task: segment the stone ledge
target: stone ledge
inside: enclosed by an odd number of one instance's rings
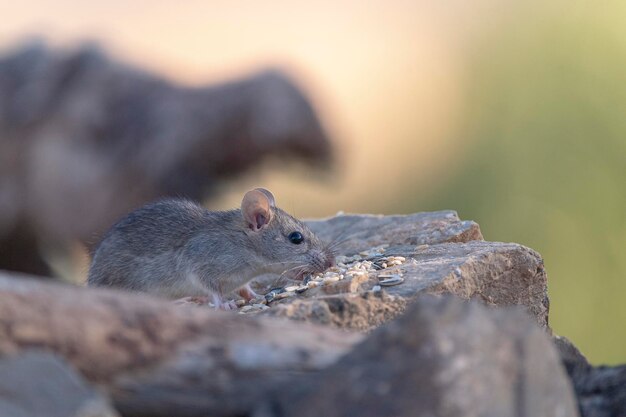
[[[474,240],[483,240],[479,225],[472,221],[461,221],[455,211],[439,211],[418,213],[406,215],[388,215],[344,214],[324,219],[305,222],[321,239],[330,242],[347,239],[340,249],[343,254],[350,255],[384,244],[393,245],[412,245],[433,244],[449,242],[466,242]]]
[[[518,309],[488,309],[476,302],[465,302],[453,297],[434,298],[426,296],[418,299],[403,316],[377,329],[335,364],[314,375],[310,375],[296,383],[292,381],[281,390],[272,412],[264,415],[279,416],[295,415],[305,417],[322,415],[330,417],[351,415],[364,417],[387,416],[443,416],[450,417],[475,416],[524,417],[547,416],[578,416],[573,390],[549,337]]]
[[[306,291],[294,297],[284,298],[262,314],[318,323],[356,330],[370,330],[400,314],[409,302],[422,294],[452,294],[465,299],[477,299],[490,306],[502,306],[521,305],[541,327],[548,328],[548,313],[547,278],[542,259],[538,253],[519,244],[484,241],[478,225],[471,221],[461,221],[453,210],[400,216],[360,215],[340,215],[323,220],[309,221],[309,226],[324,240],[346,239],[339,247],[340,254],[350,256],[363,252],[363,259],[376,259],[366,253],[384,244],[384,257],[400,256],[406,259],[402,264],[388,267],[383,271],[369,271],[367,276],[345,277],[341,281]],[[384,296],[371,296],[372,290],[376,290],[381,272],[390,275],[401,275],[404,281],[399,285],[383,288]]]

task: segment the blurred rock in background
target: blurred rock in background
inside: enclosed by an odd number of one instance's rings
[[[269,70],[227,83],[197,88],[183,87],[112,59],[96,46],[86,45],[74,50],[54,50],[39,42],[12,49],[0,59],[0,268],[49,276],[50,271],[41,254],[40,245],[59,248],[78,240],[92,247],[100,234],[124,213],[149,201],[167,196],[175,196],[199,199],[211,196],[217,183],[250,169],[271,156],[300,160],[319,166],[329,165],[331,158],[331,144],[310,102],[302,91],[281,71]]]

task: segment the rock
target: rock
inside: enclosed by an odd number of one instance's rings
[[[340,279],[318,288],[311,290],[311,293],[306,295],[309,297],[316,295],[315,290],[317,293],[330,295],[337,294],[345,294],[358,292],[362,290],[362,284],[368,281],[368,274],[358,274],[349,279]]]
[[[418,245],[451,242],[468,242],[474,240],[483,240],[479,225],[472,221],[462,221],[454,211],[437,211],[435,212],[391,216],[360,214],[344,214],[326,219],[306,221],[307,225],[322,239],[337,244],[340,249],[341,254],[350,255],[359,253],[381,245]]]
[[[594,367],[589,364],[586,359],[574,345],[564,337],[554,336],[553,340],[559,352],[564,366],[567,371],[575,390],[580,411],[582,417],[603,417],[626,416],[626,365],[612,367],[602,366]]]
[[[361,276],[357,285],[352,286],[362,294],[381,284],[378,277],[401,276],[398,285],[384,287],[393,305],[390,310],[396,312],[397,305],[403,305],[423,294],[440,294],[449,293],[467,299],[477,299],[490,306],[522,305],[535,319],[540,326],[548,328],[549,301],[547,294],[547,279],[541,256],[534,251],[518,244],[483,241],[478,227],[474,222],[460,221],[454,212],[438,212],[399,216],[343,215],[324,220],[308,222],[318,234],[327,239],[351,233],[346,247],[338,245],[338,251],[353,260],[352,253],[363,252],[369,247],[388,244],[382,256],[374,256],[370,271],[366,271],[367,281]],[[337,303],[337,297],[325,298],[322,294],[339,294],[343,292],[332,288],[325,292],[323,286],[306,292],[286,302],[298,303],[294,308],[283,307],[269,310],[263,314],[292,318],[297,320],[344,326],[357,325],[350,329],[369,330],[373,326],[365,326],[360,318],[346,319],[346,315],[363,312],[369,316],[369,310],[380,310],[379,301],[371,308],[351,308],[346,311],[321,305],[328,302]],[[339,288],[351,288],[348,275],[334,284]],[[345,304],[350,305],[357,300],[362,305],[364,298],[346,297]],[[331,318],[326,315],[340,313],[340,318]],[[395,300],[399,297],[405,302],[399,303]],[[393,313],[384,317],[393,318]],[[307,311],[312,315],[307,318]]]
[[[359,294],[340,294],[329,296],[323,296],[311,299],[296,298],[287,303],[278,304],[261,314],[269,316],[287,318],[293,320],[333,326],[338,328],[362,331],[369,331],[398,316],[404,311],[407,301],[401,297],[393,297],[382,291],[376,292],[367,292]]]
[[[19,354],[35,347],[60,355],[72,365],[89,381],[105,389],[123,416],[170,416],[185,417],[246,415],[271,387],[293,374],[311,372],[327,367],[359,341],[363,336],[325,327],[220,311],[207,307],[180,307],[170,301],[142,295],[98,288],[77,287],[0,273],[0,356]],[[253,308],[265,308],[254,304]]]
[[[475,302],[465,302],[454,298],[434,299],[422,297],[400,318],[381,327],[335,364],[317,374],[302,378],[298,384],[291,380],[271,406],[260,407],[259,416],[348,416],[433,416],[448,417],[496,416],[501,417],[578,416],[571,385],[548,336],[520,310],[489,309]]]
[[[476,240],[483,240],[479,225],[472,221],[461,221],[455,211],[439,211],[412,214],[408,215],[339,215],[326,219],[306,221],[307,225],[321,238],[338,246],[341,254],[352,255],[382,245],[414,245],[433,244],[449,242],[466,242]]]
[[[586,358],[567,338],[553,334],[553,341],[560,355],[561,360],[570,378],[575,381],[585,377],[590,372],[592,367],[589,363]]]
[[[186,308],[152,298],[123,293],[44,284],[0,276],[0,355],[12,354],[36,346],[61,354],[89,380],[105,387],[124,416],[157,416],[252,415],[263,417],[283,415],[383,415],[492,416],[574,415],[570,389],[562,380],[563,370],[555,364],[554,348],[545,344],[548,322],[547,278],[540,255],[518,244],[483,241],[476,223],[460,221],[452,211],[401,216],[342,216],[310,223],[327,239],[355,230],[355,234],[337,248],[344,265],[315,277],[307,284],[282,281],[270,273],[254,284],[272,294],[252,301],[239,310],[245,315],[218,312],[202,307]],[[567,339],[555,337],[555,341],[578,398],[578,404],[583,417],[625,416],[626,366],[593,368]],[[309,324],[374,333],[362,344],[351,350],[363,336]],[[453,296],[473,302],[423,300],[429,294]],[[499,308],[518,306],[540,326],[534,327],[521,311],[513,312]],[[399,276],[403,282],[382,288],[381,281]],[[275,318],[285,318],[306,323],[289,323]]]
[[[44,241],[59,250],[59,246],[80,240],[89,246],[98,242],[95,237],[128,211],[150,201],[170,195],[198,200],[214,196],[219,183],[262,163],[268,157],[296,159],[315,165],[328,165],[331,158],[331,144],[309,100],[288,76],[277,70],[269,70],[217,85],[186,87],[116,61],[91,44],[72,50],[53,49],[42,44],[34,44],[16,48],[0,57],[0,268],[46,275],[49,271],[39,252],[38,242]]]
[[[51,353],[37,352],[33,351],[12,357],[0,359],[0,415],[7,417],[113,417],[119,416],[106,399],[93,388],[87,385],[85,381],[71,368],[63,361]]]
[[[582,417],[603,417],[626,416],[626,365],[612,367],[604,366],[592,367],[587,374],[578,376],[573,378],[574,388],[576,392]]]
[[[548,327],[549,300],[547,294],[547,278],[542,257],[536,252],[519,244],[474,241],[469,243],[432,245],[411,256],[411,248],[390,249],[389,251],[408,257],[412,256],[413,260],[404,264],[401,269],[405,283],[386,289],[390,294],[412,298],[424,292],[437,294],[450,293],[465,299],[477,299],[491,306],[506,306],[519,305],[524,307],[535,319],[540,326]]]

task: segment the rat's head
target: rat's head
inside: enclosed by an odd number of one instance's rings
[[[284,271],[291,277],[302,278],[305,274],[322,272],[335,264],[335,258],[332,252],[305,224],[291,216],[276,206],[274,196],[267,189],[257,188],[246,193],[242,201],[241,210],[246,226],[245,232],[259,257],[261,262],[266,262],[265,266],[268,271],[280,273]]]

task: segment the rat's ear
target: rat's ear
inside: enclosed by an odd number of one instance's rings
[[[268,199],[271,207],[276,207],[275,199],[273,195],[269,190],[262,188],[255,188],[254,191],[259,191],[266,195],[266,196]]]
[[[247,192],[244,196],[241,205],[241,211],[245,221],[254,232],[259,230],[270,222],[272,218],[272,209],[270,208],[274,206],[274,199],[272,194],[268,191],[264,189],[259,188]]]

